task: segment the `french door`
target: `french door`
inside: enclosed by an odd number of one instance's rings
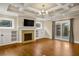
[[[70,20],[65,20],[67,21],[56,21],[55,24],[55,39],[57,39],[69,41],[70,35]]]

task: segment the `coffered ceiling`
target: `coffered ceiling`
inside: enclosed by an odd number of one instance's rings
[[[65,15],[69,14],[67,15],[74,13],[72,12],[77,12],[74,14],[79,13],[78,10],[79,12],[79,3],[0,3],[0,11],[4,11],[14,13],[21,16],[23,15],[27,15],[35,17],[40,17],[41,19],[42,15],[39,15],[39,11],[43,10],[42,9],[42,5],[45,5],[45,7],[44,7],[47,12],[48,10],[48,15],[44,15],[47,17],[55,16],[62,15],[60,16],[67,14]],[[13,15],[14,15],[14,14],[13,13]]]

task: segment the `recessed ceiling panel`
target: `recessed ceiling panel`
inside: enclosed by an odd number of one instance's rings
[[[58,6],[54,3],[34,3],[31,7],[35,8],[36,9],[41,10],[43,8],[42,5],[46,5],[44,7],[46,10],[50,8],[52,8],[56,6]]]

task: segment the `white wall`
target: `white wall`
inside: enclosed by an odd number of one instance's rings
[[[0,18],[6,18],[4,19],[8,18],[9,20],[9,18],[13,20],[14,20],[14,28],[12,29],[7,29],[10,30],[17,30],[17,17],[13,17],[6,15],[1,15],[0,13]],[[6,30],[5,28],[4,30]]]
[[[24,19],[29,19],[29,20],[36,20],[33,18],[32,17],[27,17],[27,16],[18,16],[17,20],[18,19],[18,39],[20,40],[18,42],[22,42],[22,30],[34,30],[34,33],[35,33],[35,26],[34,27],[24,27]],[[35,35],[34,35],[35,36]],[[35,37],[34,38],[35,38]]]
[[[34,18],[30,17],[19,17],[21,16],[17,17],[19,16],[15,17],[14,16],[4,15],[0,14],[0,18],[10,18],[14,20],[14,29],[0,29],[0,31],[5,31],[9,32],[13,31],[17,31],[17,42],[23,41],[21,40],[20,39],[21,36],[19,31],[21,30],[19,29],[35,29],[35,27],[24,27],[23,24],[24,19],[33,19],[34,21]]]
[[[18,16],[18,25],[19,29],[24,28],[24,18],[25,19],[35,20],[35,19],[30,17],[26,17]],[[34,27],[25,27],[25,28],[30,29],[34,29]]]
[[[17,41],[12,41],[11,38],[12,40],[11,34],[12,36],[11,32],[13,31],[17,31],[17,17],[7,16],[9,15],[4,15],[0,14],[0,20],[5,18],[6,19],[10,19],[14,20],[14,28],[12,29],[0,29],[0,35],[3,34],[5,39],[3,39],[4,43],[3,41],[2,44],[0,44],[1,45],[11,44],[14,43],[18,42],[18,39],[15,40]],[[0,38],[1,40],[1,36]],[[7,38],[5,38],[5,37],[6,37]],[[17,38],[18,38],[18,37],[17,36]]]
[[[45,24],[43,26],[46,31],[47,29],[48,34],[49,35],[45,34],[45,37],[53,39],[52,38],[52,21],[48,20],[46,22],[45,20],[43,24]]]
[[[74,18],[74,41],[78,43],[79,41],[79,15],[76,16],[67,18],[65,16],[65,21],[67,19]],[[0,16],[1,19],[2,17],[5,18],[10,18],[14,19],[14,23],[15,27],[13,30],[17,30],[17,25],[19,25],[22,29],[23,23],[23,19],[26,18],[30,19],[34,19],[35,18],[22,17],[13,17],[1,15]],[[50,36],[46,35],[43,37],[52,38],[52,21],[48,20],[46,21],[44,21],[43,26],[43,27],[47,29],[48,33]],[[32,28],[28,27],[27,29],[34,29],[36,28]],[[19,23],[18,21],[19,24],[17,24],[17,20],[19,20]],[[63,20],[63,18],[60,19]],[[4,30],[6,30],[5,28]],[[10,32],[10,29],[9,30]],[[18,37],[19,37],[19,36],[18,35]]]
[[[75,18],[74,19],[74,26],[73,24],[74,28],[74,38],[76,43],[79,43],[79,17]]]

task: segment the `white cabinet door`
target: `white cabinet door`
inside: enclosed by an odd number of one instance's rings
[[[44,34],[43,23],[44,22],[38,21],[36,23],[36,39],[43,38]]]
[[[36,38],[39,39],[39,38],[43,38],[44,34],[42,29],[37,29],[36,32]]]
[[[10,42],[11,42],[11,31],[7,30],[5,30],[5,32],[4,30],[2,34],[3,34],[2,40],[3,38],[3,43],[6,44]]]

